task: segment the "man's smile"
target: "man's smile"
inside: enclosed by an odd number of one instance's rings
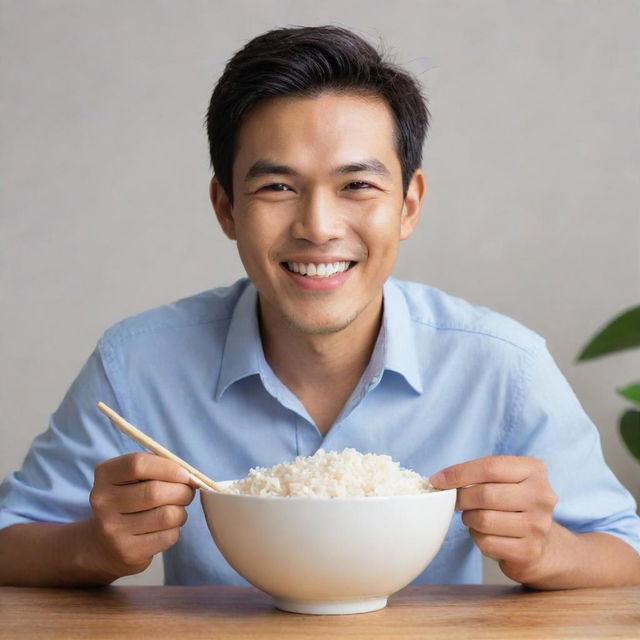
[[[288,261],[280,263],[289,271],[303,275],[303,276],[321,278],[330,277],[336,274],[345,272],[357,263],[356,261],[346,260],[318,262]]]
[[[342,285],[350,276],[353,270],[359,263],[355,261],[342,260],[337,261],[317,262],[305,262],[289,261],[280,263],[281,268],[294,283],[301,288],[308,291],[321,291],[334,289]]]

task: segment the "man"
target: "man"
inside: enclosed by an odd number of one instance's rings
[[[243,477],[252,466],[268,466],[324,448],[386,453],[442,488],[458,487],[457,511],[442,550],[416,583],[481,582],[481,552],[498,560],[505,575],[537,590],[640,583],[640,524],[633,500],[604,463],[597,433],[554,363],[541,338],[512,320],[427,286],[390,279],[400,241],[412,234],[427,189],[420,163],[429,114],[415,80],[381,58],[373,48],[351,32],[335,27],[277,29],[252,40],[231,59],[214,91],[207,116],[212,163],[211,200],[223,232],[235,242],[249,278],[127,319],[107,331],[52,418],[47,432],[36,439],[20,471],[6,478],[0,494],[0,581],[5,584],[58,585],[104,584],[146,568],[155,553],[164,552],[167,584],[245,584],[213,547],[188,475],[172,463],[149,454],[119,434],[94,407],[100,399],[169,448],[217,480]]]

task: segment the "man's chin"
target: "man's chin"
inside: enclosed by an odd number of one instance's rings
[[[290,327],[296,331],[308,335],[328,335],[338,333],[349,327],[358,316],[360,312],[358,312],[352,316],[346,319],[329,319],[321,321],[312,321],[290,316],[285,314],[285,319]]]
[[[318,313],[314,314],[308,309],[304,311],[294,305],[273,305],[269,307],[271,319],[278,324],[278,316],[294,332],[300,335],[332,335],[337,334],[349,328],[379,296],[375,296],[359,308],[345,308],[341,305],[316,305]],[[261,322],[264,322],[265,314],[260,309]]]

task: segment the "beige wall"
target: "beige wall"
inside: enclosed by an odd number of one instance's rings
[[[207,199],[208,159],[202,120],[209,94],[227,59],[250,38],[274,26],[334,23],[349,27],[376,41],[380,36],[399,61],[419,76],[429,97],[434,120],[423,163],[430,185],[419,230],[404,246],[394,275],[435,285],[454,294],[512,316],[545,336],[557,361],[600,431],[607,461],[636,497],[640,497],[640,468],[621,446],[615,422],[624,405],[613,389],[640,377],[640,358],[632,352],[577,366],[572,360],[587,338],[613,314],[640,301],[639,132],[638,125],[640,4],[636,1],[399,1],[265,1],[67,1],[2,0],[0,49],[1,123],[1,369],[0,478],[16,468],[104,330],[123,316],[236,279],[244,274],[234,248],[218,229]],[[157,561],[148,572],[127,581],[154,583],[162,578]],[[488,565],[488,580],[499,581],[498,573]]]

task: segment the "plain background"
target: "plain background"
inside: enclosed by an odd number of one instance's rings
[[[403,246],[394,276],[430,284],[513,317],[544,336],[553,355],[601,433],[606,460],[624,484],[640,498],[640,467],[622,447],[616,422],[625,405],[614,389],[640,377],[639,355],[629,352],[578,365],[574,358],[591,335],[615,314],[640,302],[639,153],[640,2],[619,0],[531,1],[284,1],[65,1],[3,0],[0,4],[1,160],[1,419],[0,478],[19,467],[32,439],[41,431],[103,331],[123,317],[234,280],[244,275],[235,247],[219,230],[208,200],[209,163],[203,120],[210,93],[227,60],[252,37],[277,26],[335,24],[350,28],[384,49],[419,78],[429,99],[433,127],[423,154],[429,189],[417,231]],[[123,582],[154,584],[163,579],[159,560],[146,572]],[[493,562],[486,562],[486,581],[504,581]]]

